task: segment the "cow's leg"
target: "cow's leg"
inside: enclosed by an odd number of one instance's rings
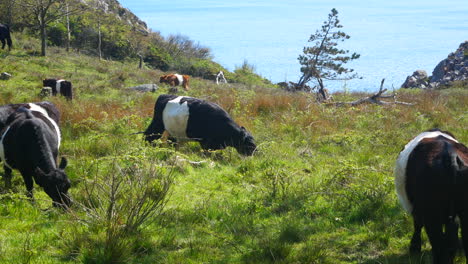
[[[447,248],[446,242],[444,238],[443,227],[443,221],[441,221],[439,216],[433,215],[429,217],[425,217],[424,225],[432,247],[433,264],[444,264],[448,263]]]
[[[461,228],[463,247],[466,259],[466,263],[468,264],[468,216],[468,212],[464,212],[460,217]]]
[[[11,187],[12,170],[12,169],[8,168],[10,167],[4,166],[4,173],[5,171],[3,178],[4,176],[5,185],[5,189],[10,189]]]
[[[421,252],[421,232],[423,225],[423,224],[422,220],[420,216],[416,214],[413,214],[414,233],[413,234],[410,244],[410,246],[409,250],[411,254],[417,254]]]
[[[1,38],[3,39],[0,39],[0,40],[2,43],[2,49],[6,48],[5,47],[5,43],[6,45],[5,39]]]
[[[10,36],[7,40],[8,48],[9,51],[11,51],[12,41]]]
[[[157,140],[161,138],[165,130],[164,125],[162,119],[160,120],[158,120],[155,118],[148,128],[144,133],[145,136],[145,140],[151,143],[155,140]]]
[[[456,222],[454,218],[452,221],[448,220],[448,221],[445,228],[445,244],[447,245],[448,263],[453,263],[453,261],[455,257],[456,252],[459,246],[458,233],[458,228],[459,226],[457,222]]]
[[[20,170],[21,174],[23,177],[24,182],[26,187],[27,192],[27,196],[29,197],[31,201],[34,201],[33,192],[33,183],[34,183],[32,175],[34,174],[26,170]]]

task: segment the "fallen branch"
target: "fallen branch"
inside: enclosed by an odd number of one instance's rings
[[[356,106],[365,103],[371,103],[381,105],[385,105],[400,104],[410,106],[414,105],[414,103],[401,102],[396,100],[396,92],[391,95],[382,95],[388,90],[383,88],[383,86],[385,79],[382,79],[379,91],[373,95],[368,97],[363,98],[350,102],[342,102],[328,103],[325,105],[330,106]],[[393,97],[394,101],[393,102],[383,101],[380,99],[388,99]]]

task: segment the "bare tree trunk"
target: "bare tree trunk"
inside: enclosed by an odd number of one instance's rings
[[[71,35],[70,28],[69,11],[69,7],[67,2],[66,4],[66,16],[67,32],[66,49],[66,50],[68,53],[70,49]]]
[[[310,74],[308,73],[304,73],[301,77],[298,83],[298,87],[300,87],[302,89],[305,85],[310,79]]]
[[[143,63],[143,56],[140,54],[138,54],[139,58],[139,67],[137,68],[142,69]]]
[[[7,25],[9,25],[11,27],[13,20],[13,12],[14,0],[10,0],[9,2],[8,0],[7,9],[7,17],[6,21]]]
[[[320,100],[327,101],[329,99],[329,95],[328,94],[325,90],[324,84],[322,79],[321,78],[317,78],[317,80],[319,84],[319,89],[317,93],[321,96],[317,97],[322,99]]]
[[[98,49],[99,59],[102,60],[101,43],[101,21],[102,20],[98,19]]]
[[[40,25],[41,37],[41,56],[46,56],[47,40],[46,26],[45,22],[45,18],[43,17],[41,17]]]

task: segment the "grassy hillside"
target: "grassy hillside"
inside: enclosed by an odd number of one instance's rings
[[[42,78],[59,77],[73,81],[76,97],[71,103],[60,97],[47,98],[60,108],[63,139],[60,154],[70,159],[66,171],[72,182],[71,194],[76,202],[70,213],[66,213],[50,208],[50,199],[38,186],[35,190],[36,204],[27,200],[21,175],[15,170],[13,190],[7,192],[0,183],[0,263],[324,263],[428,263],[430,256],[428,239],[424,236],[423,255],[410,257],[407,253],[412,227],[411,219],[399,206],[394,189],[392,171],[396,157],[403,146],[412,138],[424,130],[435,127],[451,131],[462,142],[468,143],[468,89],[464,88],[437,91],[399,90],[400,101],[416,102],[415,106],[388,106],[364,105],[353,108],[338,108],[315,104],[313,96],[303,93],[292,94],[272,89],[231,84],[218,86],[212,82],[194,78],[189,92],[180,91],[181,95],[203,98],[218,103],[253,134],[259,146],[258,152],[252,157],[241,157],[233,148],[204,154],[197,143],[189,143],[177,148],[161,143],[154,147],[145,145],[141,137],[132,133],[144,130],[151,120],[154,103],[158,95],[169,90],[164,85],[155,93],[142,94],[124,89],[133,85],[156,82],[162,72],[146,69],[138,70],[134,61],[123,62],[99,61],[92,57],[66,53],[60,49],[51,49],[50,57],[37,57],[18,50],[0,54],[0,70],[13,74],[12,80],[0,81],[0,104],[38,101]],[[150,209],[154,214],[141,223],[135,220],[135,208]],[[334,94],[337,101],[358,99],[363,94]],[[146,201],[140,208],[138,201]]]

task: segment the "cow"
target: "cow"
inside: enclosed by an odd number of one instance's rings
[[[4,49],[6,44],[8,44],[8,49],[11,50],[12,44],[12,43],[9,26],[5,24],[0,24],[0,40],[2,44],[2,49]]]
[[[43,82],[43,87],[51,87],[52,89],[52,95],[55,96],[59,93],[63,96],[68,100],[72,100],[73,98],[73,91],[71,82],[65,80],[59,79],[44,79]]]
[[[42,111],[38,111],[21,106],[7,118],[6,127],[1,131],[0,146],[0,157],[4,163],[5,171],[5,184],[8,189],[11,185],[12,168],[20,171],[26,186],[28,196],[33,200],[33,181],[44,189],[44,190],[53,201],[53,206],[65,208],[70,206],[71,200],[68,194],[68,190],[71,185],[70,181],[64,171],[67,164],[66,158],[62,157],[58,168],[56,163],[61,139],[60,129],[55,121]]]
[[[175,73],[177,74],[174,74],[164,75],[160,77],[160,83],[166,83],[173,87],[181,85],[187,92],[189,89],[189,76],[187,75],[182,75]]]
[[[461,224],[463,245],[466,256],[468,252],[468,148],[456,140],[454,136],[449,132],[433,129],[420,134],[409,142],[400,153],[396,161],[395,174],[395,184],[398,197],[403,208],[413,216],[414,231],[410,245],[410,253],[417,253],[421,252],[421,231],[424,226],[432,247],[433,263],[452,263],[458,244],[458,225],[454,218],[459,217]]]
[[[249,156],[253,154],[256,148],[253,137],[245,128],[240,126],[235,123],[226,111],[214,103],[199,99],[190,97],[163,94],[159,96],[155,104],[153,120],[144,133],[145,140],[150,143],[155,140],[159,139],[165,131],[173,138],[177,141],[186,141],[190,140],[200,142],[202,148],[206,150],[210,149],[213,150],[223,149],[228,146],[234,147],[240,154]]]
[[[224,75],[223,71],[219,71],[216,75],[216,83],[218,86],[220,82],[227,83],[227,81]]]

